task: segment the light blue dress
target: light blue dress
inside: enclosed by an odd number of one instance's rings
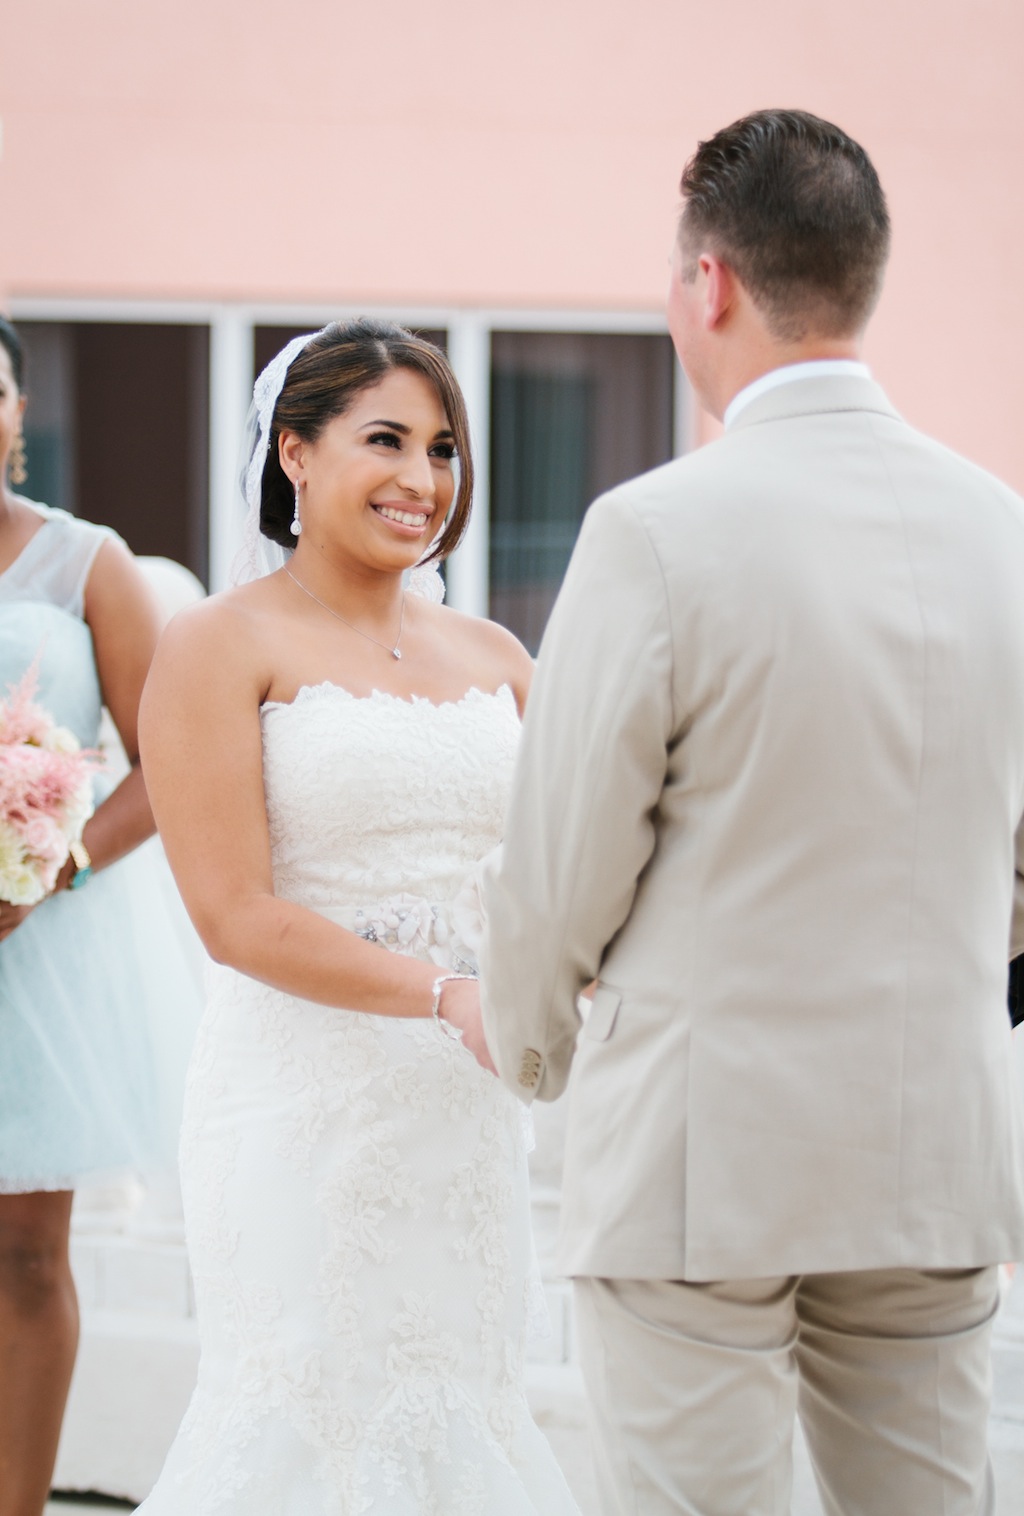
[[[173,996],[195,997],[194,980],[185,964],[151,855],[144,850],[94,876],[80,890],[60,892],[40,904],[0,946],[0,1193],[68,1189],[126,1171],[165,1166],[172,1159],[179,1071],[161,1066],[159,1025],[175,1015]],[[0,689],[19,680],[38,654],[40,661],[38,701],[88,747],[97,745],[102,703],[91,633],[83,618],[84,588],[97,552],[114,533],[55,510],[36,507],[46,519],[13,564],[0,577]],[[111,786],[100,775],[95,782],[97,804]]]

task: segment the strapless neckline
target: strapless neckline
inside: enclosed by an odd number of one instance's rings
[[[469,687],[461,696],[455,699],[436,701],[421,695],[402,696],[374,688],[368,695],[358,695],[332,681],[326,680],[318,683],[301,685],[292,701],[264,701],[260,712],[292,709],[313,699],[329,696],[335,696],[360,704],[381,701],[394,705],[405,705],[411,707],[425,707],[439,711],[456,708],[482,700],[510,700],[515,704],[514,694],[508,682],[503,682],[495,691],[485,691],[474,685]]]

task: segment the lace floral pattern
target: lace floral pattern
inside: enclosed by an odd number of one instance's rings
[[[211,971],[209,1002],[190,1071],[182,1149],[183,1188],[203,1350],[197,1391],[144,1516],[570,1516],[577,1511],[550,1450],[530,1418],[522,1385],[527,1307],[537,1283],[532,1267],[523,1107],[431,1022],[375,1017],[312,1005],[221,968]],[[276,889],[389,950],[458,969],[474,965],[482,926],[473,871],[499,840],[519,723],[508,689],[442,706],[379,695],[361,701],[329,685],[303,691],[293,705],[267,707],[264,718],[264,767]]]

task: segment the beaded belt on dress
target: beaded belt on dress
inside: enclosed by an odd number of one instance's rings
[[[365,940],[376,943],[388,950],[422,958],[456,972],[476,974],[483,923],[479,892],[473,876],[453,899],[437,904],[414,894],[402,893],[380,900],[331,912],[331,917]]]

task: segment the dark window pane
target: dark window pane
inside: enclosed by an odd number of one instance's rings
[[[75,407],[74,440],[75,509],[81,517],[113,526],[137,554],[166,556],[186,565],[203,580],[207,571],[209,333],[205,326],[72,323]]]
[[[277,327],[255,326],[253,333],[253,375],[254,379],[279,351],[294,337],[309,330],[309,327]]]
[[[74,355],[70,327],[65,323],[33,322],[18,321],[17,325],[25,353],[25,388],[28,401],[24,421],[24,430],[28,479],[21,491],[34,500],[75,513],[72,445],[74,414],[73,372]]]
[[[590,500],[614,485],[668,460],[672,456],[673,356],[669,338],[660,336],[497,332],[492,337],[490,574],[492,615],[515,632],[535,652]]]
[[[165,324],[20,322],[19,327],[26,347],[28,404],[26,426],[29,473],[25,494],[117,530],[136,553],[171,557],[205,579],[207,568],[209,338],[207,327]]]

